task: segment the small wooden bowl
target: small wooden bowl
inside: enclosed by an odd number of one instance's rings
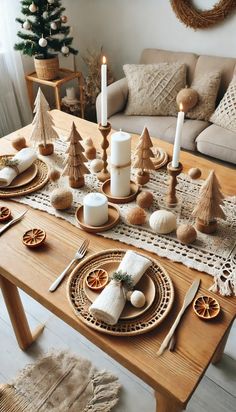
[[[80,227],[86,231],[92,233],[96,233],[103,232],[109,230],[118,224],[120,217],[120,213],[118,207],[110,203],[108,203],[108,220],[104,225],[100,226],[90,226],[86,224],[85,225],[83,214],[83,205],[79,206],[75,213],[75,217]]]
[[[112,196],[111,192],[110,191],[110,178],[103,183],[103,184],[101,188],[102,193],[106,196],[110,203],[111,202],[117,204],[122,204],[132,202],[137,196],[140,190],[139,185],[132,181],[130,183],[130,195],[125,197],[118,197]]]
[[[4,206],[0,207],[0,223],[4,222],[11,219],[11,210],[8,208]]]
[[[210,296],[200,296],[194,301],[193,305],[193,309],[197,316],[205,320],[213,319],[213,318],[217,317],[220,311],[220,306],[217,300],[214,298]]]
[[[103,269],[95,269],[88,274],[86,278],[86,284],[91,290],[95,291],[99,291],[101,290],[107,285],[109,278],[107,271]]]
[[[22,240],[24,245],[30,248],[36,248],[42,245],[45,241],[46,237],[46,233],[44,230],[36,228],[34,228],[25,232],[23,236],[23,240]]]

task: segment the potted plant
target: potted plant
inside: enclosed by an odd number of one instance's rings
[[[61,0],[22,0],[22,14],[27,17],[23,18],[18,18],[15,20],[22,25],[22,31],[18,31],[17,35],[23,40],[15,45],[15,49],[20,51],[24,54],[30,56],[34,56],[35,68],[38,78],[46,80],[52,80],[58,77],[59,67],[59,61],[57,52],[61,52],[64,56],[68,56],[71,53],[77,55],[78,51],[71,47],[73,39],[70,35],[70,26],[66,25],[68,19],[66,15],[63,14],[65,9],[61,4]]]

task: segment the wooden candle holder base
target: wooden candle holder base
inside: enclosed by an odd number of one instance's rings
[[[102,158],[103,162],[103,167],[102,171],[97,174],[97,177],[99,181],[104,182],[110,178],[110,174],[107,169],[108,164],[107,159],[107,150],[109,146],[109,142],[107,139],[108,136],[111,130],[111,124],[109,123],[108,122],[106,126],[101,126],[103,125],[99,124],[98,128],[103,137],[103,141],[101,145],[101,146],[103,150],[103,154]]]
[[[54,150],[54,147],[52,143],[49,143],[45,145],[41,144],[39,144],[38,149],[39,149],[39,153],[44,156],[47,156],[53,154]]]
[[[73,178],[69,178],[69,181],[70,187],[75,188],[79,188],[83,186],[84,186],[85,182],[84,177],[80,177],[80,178],[76,180]]]
[[[167,170],[169,175],[170,175],[170,183],[169,188],[166,199],[166,202],[169,207],[175,207],[178,203],[178,199],[176,195],[176,187],[178,182],[177,181],[177,176],[182,172],[183,168],[182,164],[180,162],[179,165],[177,168],[173,168],[172,166],[172,162],[169,162],[167,166]]]
[[[214,233],[217,229],[217,220],[211,221],[213,222],[205,223],[200,219],[197,219],[196,222],[195,226],[197,230],[203,233],[208,234]]]
[[[149,172],[143,171],[139,171],[136,176],[136,182],[138,185],[142,185],[142,186],[146,184],[150,180],[150,176]]]

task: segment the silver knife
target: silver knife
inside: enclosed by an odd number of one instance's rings
[[[157,353],[157,356],[163,355],[162,354],[168,346],[171,339],[183,315],[186,309],[190,304],[194,298],[197,292],[200,285],[200,279],[196,279],[192,284],[186,294],[185,297],[182,307],[177,316],[169,332],[162,343],[160,348]]]
[[[23,217],[27,212],[27,210],[25,210],[25,211],[15,218],[13,219],[2,227],[1,229],[0,227],[0,235],[1,237],[2,233],[14,224],[22,219]]]

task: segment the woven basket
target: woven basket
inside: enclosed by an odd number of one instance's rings
[[[42,59],[34,58],[34,63],[36,72],[39,79],[48,80],[53,80],[57,78],[58,77],[59,67],[59,62],[58,55],[54,57],[49,59]]]

